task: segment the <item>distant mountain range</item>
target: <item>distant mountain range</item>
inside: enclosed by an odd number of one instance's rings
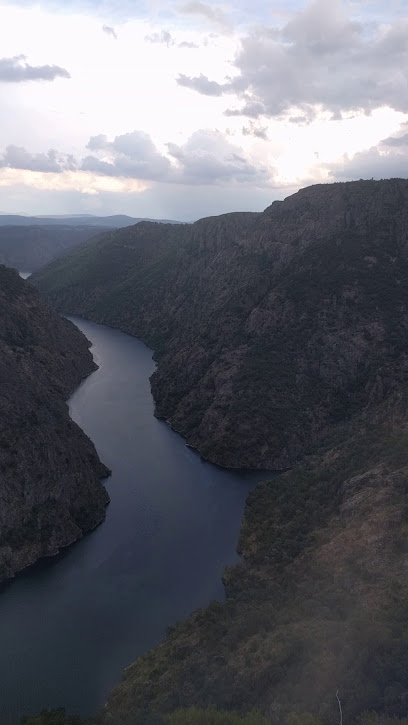
[[[0,226],[9,225],[18,226],[47,225],[66,225],[75,226],[79,225],[84,226],[116,228],[120,228],[132,225],[142,221],[154,221],[162,223],[181,224],[179,221],[163,219],[135,218],[125,215],[95,216],[87,214],[83,215],[76,215],[28,216],[20,215],[0,214]]]
[[[107,231],[108,227],[104,228],[96,226],[84,225],[68,225],[62,224],[20,226],[15,225],[11,226],[0,225],[0,263],[26,272],[31,272],[43,266],[53,259],[61,255],[95,236]]]
[[[116,215],[104,217],[89,215],[67,215],[28,217],[20,215],[0,215],[0,263],[27,272],[36,270],[55,258],[95,236],[107,231],[134,225],[144,220],[123,215]],[[167,221],[168,224],[182,224],[175,221]],[[163,223],[167,220],[150,220]]]

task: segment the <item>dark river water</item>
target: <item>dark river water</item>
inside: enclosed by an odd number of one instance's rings
[[[65,706],[71,713],[87,715],[104,705],[111,688],[120,681],[122,670],[142,653],[163,639],[166,627],[213,600],[224,598],[221,575],[225,565],[238,560],[235,551],[245,499],[250,489],[263,474],[239,474],[218,468],[201,460],[168,425],[154,417],[149,378],[154,369],[151,350],[138,340],[112,329],[76,318],[75,323],[93,343],[92,351],[99,368],[76,391],[69,402],[71,416],[93,440],[101,458],[113,471],[106,483],[111,499],[105,522],[93,532],[58,556],[35,565],[0,590],[0,725],[15,725],[22,714],[37,712],[44,707]]]

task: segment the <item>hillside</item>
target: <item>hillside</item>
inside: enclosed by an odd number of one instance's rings
[[[14,214],[0,214],[0,226],[6,225],[19,226],[45,226],[57,225],[72,226],[89,226],[108,229],[111,228],[120,228],[135,224],[147,218],[136,218],[125,215],[95,216],[90,214],[86,215],[77,214],[73,215],[57,215],[29,216]],[[149,219],[151,221],[179,224],[180,222],[172,220],[162,219],[155,220]]]
[[[65,400],[84,378],[95,368],[86,338],[67,320],[62,319],[41,300],[37,292],[18,276],[17,272],[0,266],[0,563],[0,582],[43,556],[57,553],[60,547],[66,546],[97,525],[104,517],[108,496],[99,479],[109,473],[99,460],[93,444],[69,417]]]
[[[378,408],[375,421],[360,419],[328,440],[323,450],[293,471],[255,488],[248,499],[240,541],[243,562],[225,572],[227,604],[215,603],[175,626],[161,645],[137,660],[124,673],[122,682],[112,694],[99,721],[105,725],[136,725],[145,711],[162,714],[193,705],[200,707],[216,706],[223,710],[247,710],[257,706],[275,723],[289,724],[288,714],[310,712],[326,723],[338,722],[337,690],[340,694],[345,722],[354,722],[365,710],[374,710],[390,717],[407,717],[408,586],[407,565],[408,507],[408,443],[406,394],[401,409],[395,399],[391,425],[389,409]],[[308,718],[294,722],[308,724]]]
[[[105,236],[34,275],[33,281],[60,309],[81,314],[143,337],[156,351],[159,366],[151,381],[158,414],[167,418],[209,459],[225,465],[285,468],[303,460],[294,469],[256,487],[248,498],[239,545],[244,560],[224,574],[228,602],[196,612],[171,630],[164,642],[129,667],[98,720],[105,725],[134,725],[139,722],[161,722],[162,715],[190,705],[244,711],[258,706],[276,725],[315,722],[309,718],[287,720],[289,713],[312,712],[325,723],[338,722],[337,690],[342,700],[344,722],[353,722],[363,711],[374,709],[390,718],[407,716],[408,587],[407,562],[408,507],[407,308],[408,180],[313,186],[273,205],[261,214],[231,214],[176,229],[144,224]]]
[[[275,202],[262,214],[233,214],[206,219],[184,227],[144,223],[111,233],[41,270],[31,280],[59,310],[82,315],[141,337],[155,349],[158,367],[151,380],[157,415],[166,418],[206,458],[224,466],[283,469],[294,465],[320,441],[330,427],[391,394],[404,376],[407,344],[408,265],[407,260],[408,182],[402,179],[380,182],[359,182],[309,187],[282,202]]]
[[[43,266],[51,260],[59,256],[90,239],[94,236],[101,233],[100,227],[96,226],[45,225],[27,226],[5,226],[0,225],[0,264],[15,268],[21,271],[33,271]]]
[[[263,214],[235,214],[203,220],[180,229],[144,224],[108,235],[37,272],[33,280],[59,309],[82,314],[143,337],[155,350],[159,365],[151,381],[158,411],[209,459],[225,465],[285,468],[303,460],[295,469],[257,486],[248,498],[239,545],[243,562],[225,572],[226,604],[215,603],[172,628],[164,642],[130,666],[97,721],[106,725],[167,722],[167,713],[189,706],[245,711],[259,706],[275,725],[316,722],[308,718],[288,719],[288,713],[312,712],[325,723],[338,722],[337,690],[341,698],[345,723],[355,721],[363,711],[375,709],[385,717],[405,717],[408,709],[407,655],[408,609],[407,544],[408,524],[407,307],[408,180],[397,180],[313,186],[269,207]]]

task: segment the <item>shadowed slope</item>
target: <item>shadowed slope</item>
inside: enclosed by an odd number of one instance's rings
[[[67,545],[98,524],[104,517],[108,496],[99,479],[109,473],[99,460],[93,444],[69,417],[65,400],[85,376],[95,369],[86,338],[67,320],[62,319],[41,300],[38,294],[12,270],[0,266],[0,567],[0,582],[44,555],[56,554],[61,546]]]

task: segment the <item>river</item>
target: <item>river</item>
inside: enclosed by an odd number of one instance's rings
[[[56,557],[39,562],[0,590],[0,721],[2,725],[17,725],[22,714],[36,713],[44,707],[66,706],[67,712],[83,715],[91,714],[103,706],[110,690],[120,679],[122,670],[141,654],[162,640],[167,627],[214,599],[224,599],[221,577],[224,566],[238,560],[235,551],[245,499],[250,489],[263,474],[242,474],[218,468],[201,460],[167,424],[154,418],[149,378],[154,369],[151,350],[138,340],[115,330],[77,318],[71,318],[92,342],[92,352],[99,369],[83,382],[69,401],[70,415],[93,440],[101,458],[113,472],[106,483],[111,499],[105,522],[94,531]]]

